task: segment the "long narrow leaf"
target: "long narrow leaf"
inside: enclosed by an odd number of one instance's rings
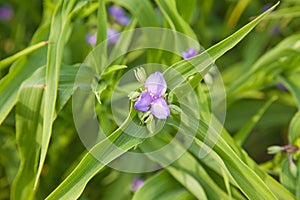
[[[54,15],[52,19],[49,39],[50,43],[48,49],[47,61],[46,66],[46,80],[44,104],[43,113],[43,122],[41,150],[38,168],[37,176],[35,182],[35,186],[37,185],[43,166],[46,156],[48,148],[52,130],[52,126],[53,120],[55,113],[55,105],[57,97],[58,82],[59,78],[60,69],[64,46],[68,31],[70,30],[70,14],[71,10],[74,5],[75,1],[71,0],[72,1],[66,2],[60,1],[57,6]]]
[[[44,67],[37,70],[28,80],[24,82],[20,90],[16,107],[16,133],[17,143],[21,159],[21,162],[18,173],[14,181],[11,193],[11,199],[21,200],[24,199],[28,200],[33,198],[35,192],[34,187],[34,183],[37,173],[37,168],[38,158],[41,146],[40,147],[42,122],[41,112],[45,83],[45,67]],[[73,84],[79,67],[67,66],[63,66],[61,74],[60,73],[59,93],[57,101],[56,113],[60,111],[71,96],[73,89]],[[56,118],[55,114],[54,120]]]
[[[1,70],[21,57],[25,56],[42,47],[48,44],[48,41],[44,41],[42,42],[41,42],[37,44],[31,46],[11,56],[0,61],[0,70]]]

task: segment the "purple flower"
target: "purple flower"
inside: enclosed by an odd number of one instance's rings
[[[126,16],[125,17],[125,12],[122,7],[116,6],[113,6],[109,7],[108,11],[113,18],[118,22],[123,25],[127,25],[129,24],[131,20]]]
[[[108,10],[110,14],[110,15],[116,18],[119,17],[123,17],[125,14],[124,10],[122,10],[124,9],[118,6],[111,6],[111,8],[110,6]]]
[[[278,85],[277,83],[277,88],[282,91],[288,91],[288,90],[284,84],[280,83]]]
[[[190,48],[186,51],[182,52],[182,56],[185,60],[186,59],[193,57],[197,55],[197,50],[196,49],[191,47],[192,48]]]
[[[159,119],[163,119],[167,118],[170,114],[170,111],[166,101],[164,98],[159,98],[152,101],[152,103],[151,110],[150,110],[153,115]]]
[[[14,14],[14,12],[12,8],[10,8],[12,7],[8,5],[4,5],[0,7],[0,20],[5,21],[7,21],[11,20]]]
[[[262,12],[264,12],[271,8],[271,5],[270,4],[267,4],[263,5],[263,7],[261,9]]]
[[[120,37],[119,33],[116,30],[108,28],[107,33],[108,43],[112,44],[116,44],[118,41]],[[86,42],[91,45],[93,46],[96,45],[97,37],[97,35],[95,34],[90,34],[89,32],[86,36]]]
[[[110,27],[107,31],[107,34],[108,42],[112,44],[116,44],[118,41],[120,37],[119,33],[115,30],[114,29],[110,29]]]
[[[142,92],[134,105],[135,108],[140,111],[145,112],[149,110],[151,102],[152,102],[152,98],[150,94],[148,92],[144,91],[145,92]]]
[[[162,96],[166,91],[167,87],[167,85],[165,81],[162,73],[158,72],[155,72],[149,76],[146,80],[145,82],[145,86],[147,90],[154,98]]]
[[[156,118],[161,119],[165,119],[169,117],[170,115],[170,110],[165,99],[162,97],[165,93],[167,88],[167,85],[165,81],[162,73],[158,72],[155,72],[152,74],[146,79],[145,84],[146,91],[142,92],[137,100],[134,105],[135,109],[140,110],[138,111],[146,112],[150,109],[151,114],[153,114]]]
[[[97,35],[95,34],[89,34],[89,32],[86,36],[86,42],[91,45],[94,46],[96,43],[97,39]]]
[[[131,191],[133,191],[133,192],[137,190],[144,184],[144,180],[142,179],[135,179],[132,185],[131,186]]]

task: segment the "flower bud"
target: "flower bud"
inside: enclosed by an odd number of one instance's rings
[[[176,115],[181,113],[182,111],[182,110],[179,106],[173,104],[169,105],[169,106],[171,113]]]
[[[140,96],[140,93],[136,91],[132,91],[134,92],[130,92],[128,96],[130,100],[134,101],[135,100]]]
[[[267,151],[268,149],[268,154],[275,154],[283,151],[283,148],[280,146],[272,146],[268,147]]]
[[[173,92],[171,92],[168,94],[167,101],[170,105],[173,101],[174,97],[174,96]]]
[[[146,80],[146,73],[144,69],[145,68],[140,67],[134,70],[134,72],[135,76],[138,82],[139,81],[140,83],[144,83]]]
[[[290,154],[289,159],[290,170],[292,174],[296,179],[298,172],[298,170],[296,165],[293,160],[292,155],[291,156]]]

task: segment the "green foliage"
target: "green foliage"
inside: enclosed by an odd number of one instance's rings
[[[285,200],[300,199],[300,87],[299,83],[300,67],[299,1],[272,2],[272,7],[259,14],[263,4],[259,1],[210,1],[144,0],[101,0],[97,2],[85,0],[44,0],[41,11],[35,7],[35,0],[28,3],[11,1],[12,8],[16,10],[21,7],[31,14],[28,20],[33,24],[21,23],[24,17],[16,11],[11,22],[21,21],[16,27],[11,23],[0,19],[0,27],[5,37],[0,37],[1,56],[0,73],[0,199],[28,200],[33,199],[146,199],[188,199],[280,199]],[[168,85],[167,97],[178,110],[167,119],[159,133],[145,137],[139,111],[135,109],[132,101],[114,113],[111,101],[116,92],[128,95],[131,91],[122,90],[122,77],[135,68],[150,63],[159,63],[167,66],[163,72]],[[140,41],[132,30],[146,27],[167,28],[181,33],[196,41],[200,41],[208,50],[201,51],[194,57],[184,60],[178,55],[159,49],[142,49],[122,54]],[[77,133],[78,125],[73,119],[75,95],[77,91],[87,86],[80,78],[92,77],[91,89],[93,94],[83,101],[79,113],[86,116],[88,103],[93,102],[95,114],[93,118],[100,124],[106,138],[97,135],[90,138],[93,145],[87,148],[82,145]],[[118,159],[122,159],[126,152],[142,153],[159,167],[156,172],[127,173],[109,167]],[[215,105],[210,92],[216,73],[213,67],[216,62],[224,82],[227,103],[223,101]],[[113,5],[122,6],[131,22],[124,26],[114,18],[108,9]],[[120,31],[129,31],[127,37],[121,36],[116,44],[110,44],[108,29]],[[225,125],[218,117],[211,105],[220,106],[228,104]],[[182,129],[186,138],[195,135],[188,147],[176,135]],[[137,177],[146,181],[137,190],[131,191],[131,186]],[[183,48],[176,44],[178,37],[170,38],[161,33],[162,43],[174,38],[174,48]],[[274,158],[265,154],[267,147],[276,145]],[[194,92],[198,106],[188,106],[194,100],[189,98],[189,89]],[[169,145],[172,151],[149,154]],[[120,123],[114,120],[114,114],[124,117],[124,121]],[[95,42],[87,41],[87,34],[95,34]],[[169,162],[176,153],[181,154],[175,161]],[[174,69],[187,83],[173,74]],[[153,119],[152,126],[159,126],[157,119]],[[92,48],[99,44],[104,44],[100,50]],[[90,122],[82,121],[82,125],[90,126]],[[116,57],[106,68],[105,63]],[[128,160],[128,166],[137,164]],[[185,110],[187,118],[180,114]],[[186,102],[179,102],[182,96]],[[134,83],[131,88],[139,88]],[[93,56],[86,58],[91,51]],[[194,117],[198,111],[200,116]]]

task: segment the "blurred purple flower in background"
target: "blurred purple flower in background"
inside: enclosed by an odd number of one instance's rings
[[[146,91],[143,91],[138,98],[134,105],[135,109],[144,112],[148,111],[150,107],[150,111],[156,118],[160,119],[164,119],[168,118],[170,114],[170,110],[165,99],[162,97],[165,93],[167,89],[167,85],[164,78],[162,73],[158,72],[155,72],[152,74],[146,79],[145,84]]]
[[[86,42],[89,44],[94,46],[96,43],[97,38],[96,34],[92,34],[88,33],[86,36]]]
[[[136,178],[131,186],[131,191],[133,191],[133,192],[137,190],[144,184],[144,180],[143,179],[139,179],[139,177],[137,180]]]
[[[261,8],[261,12],[264,12],[271,8],[271,5],[270,4],[266,4],[262,6],[264,7]],[[272,10],[272,12],[273,12],[273,11]]]
[[[108,11],[111,16],[118,22],[123,25],[127,25],[129,24],[131,20],[125,15],[125,13],[124,9],[118,6],[112,6],[110,7],[109,7]]]
[[[271,27],[270,32],[272,36],[276,36],[280,35],[281,31],[281,30],[279,25],[275,25]]]
[[[14,12],[11,6],[7,5],[4,5],[0,7],[0,20],[3,21],[7,21],[11,20],[14,14]]]
[[[119,32],[113,29],[109,28],[107,31],[107,34],[108,42],[112,44],[116,44],[118,41],[120,37],[120,36]]]
[[[191,47],[192,48],[190,48],[187,50],[183,52],[181,53],[183,54],[181,54],[184,59],[192,58],[193,57],[197,55],[197,50],[196,49]]]
[[[119,33],[116,30],[112,29],[109,28],[107,31],[107,35],[108,43],[111,44],[116,44],[118,41],[120,37]],[[94,34],[90,34],[89,32],[86,36],[86,42],[91,45],[93,46],[96,45],[97,37],[96,33]]]
[[[280,83],[278,85],[277,83],[277,88],[282,91],[286,91],[284,92],[288,91],[288,90],[284,84]]]

